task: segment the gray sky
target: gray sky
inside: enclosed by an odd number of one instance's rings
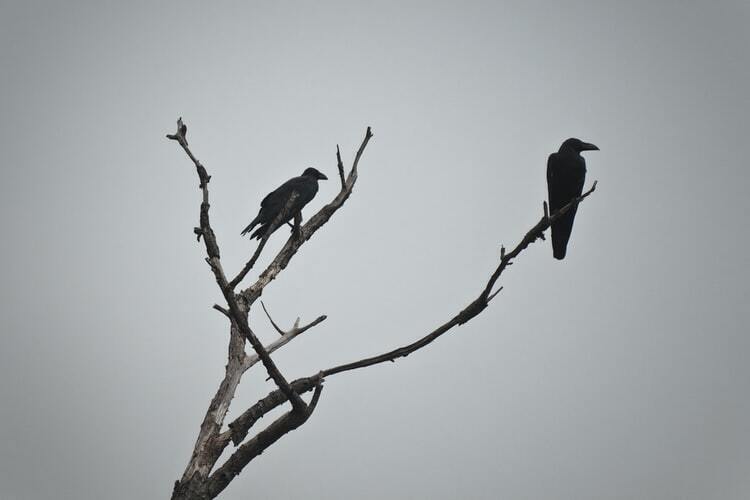
[[[263,295],[267,305],[282,325],[328,313],[329,319],[274,356],[290,379],[410,342],[448,318],[477,294],[497,262],[501,242],[510,247],[539,218],[544,197],[546,156],[572,135],[596,143],[602,151],[588,154],[589,182],[599,179],[599,189],[580,209],[566,261],[554,262],[547,242],[528,249],[502,280],[505,290],[484,314],[407,360],[330,378],[313,419],[258,458],[225,492],[223,499],[692,499],[740,500],[750,497],[750,341],[748,337],[747,133],[750,128],[750,4],[743,0],[707,2],[212,2],[1,2],[0,7],[0,141],[2,156],[2,343],[0,347],[0,496],[3,500],[167,498],[189,457],[200,421],[224,370],[227,321],[209,307],[221,298],[193,235],[200,200],[194,171],[179,147],[163,138],[185,116],[192,148],[212,174],[212,216],[227,269],[236,269],[255,247],[238,236],[264,194],[310,165],[334,177],[336,143],[349,161],[368,124],[374,129],[354,195]],[[235,415],[272,388],[258,371],[244,380],[229,416]],[[307,216],[335,194],[336,181],[324,183]],[[266,342],[276,335],[262,316],[250,320]]]

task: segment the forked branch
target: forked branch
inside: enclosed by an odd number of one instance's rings
[[[173,493],[173,499],[205,498],[209,474],[229,441],[226,433],[219,434],[227,412],[243,373],[259,361],[263,363],[268,373],[284,396],[284,401],[291,401],[293,409],[286,421],[294,425],[280,425],[276,429],[285,429],[279,436],[300,425],[309,417],[320,395],[320,388],[310,403],[306,405],[278,369],[269,354],[324,320],[326,316],[321,316],[311,323],[302,327],[297,324],[275,341],[264,347],[253,333],[248,323],[248,313],[254,301],[261,295],[263,288],[278,276],[298,250],[344,203],[351,193],[357,178],[357,165],[372,134],[369,128],[339,193],[302,227],[300,214],[294,214],[295,223],[292,236],[251,288],[252,294],[246,290],[239,294],[234,294],[234,289],[255,265],[270,235],[286,218],[291,200],[263,237],[250,260],[232,281],[228,282],[220,260],[219,246],[210,223],[208,184],[211,178],[204,167],[188,148],[187,127],[180,118],[177,123],[177,133],[166,135],[170,139],[178,142],[195,166],[199,179],[202,198],[198,227],[193,229],[199,240],[203,238],[208,256],[206,260],[212,271],[226,301],[226,307],[216,304],[215,308],[230,319],[229,359],[224,378],[210,404],[205,416],[190,460],[181,480],[177,481]],[[251,344],[256,354],[248,356],[244,351],[245,340]],[[337,150],[338,169],[343,172],[343,165]]]
[[[219,247],[209,221],[208,183],[211,179],[203,166],[192,153],[188,147],[186,137],[187,127],[179,117],[177,124],[177,133],[167,135],[168,139],[176,140],[186,152],[195,165],[197,170],[203,195],[200,213],[200,231],[198,235],[203,237],[208,255],[207,261],[213,271],[220,289],[227,303],[232,321],[238,328],[240,332],[251,345],[264,365],[270,377],[288,398],[295,410],[300,412],[305,409],[305,404],[301,399],[292,389],[261,343],[250,329],[247,319],[248,307],[240,305],[232,289],[226,279],[220,260]]]
[[[208,498],[213,498],[226,488],[229,484],[243,469],[247,464],[286,434],[297,428],[306,422],[312,414],[318,403],[323,387],[322,383],[318,382],[315,387],[315,392],[304,412],[291,411],[283,415],[237,449],[228,460],[208,478],[207,487]]]
[[[285,331],[280,328],[274,321],[270,315],[264,303],[261,300],[261,305],[264,311],[270,322],[274,328],[280,335],[285,336],[290,335],[294,336],[298,335],[324,321],[327,317],[326,315],[322,315],[317,318],[312,322],[307,325],[299,327],[300,319],[298,316],[293,326],[289,331]]]

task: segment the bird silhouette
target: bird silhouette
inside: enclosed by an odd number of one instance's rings
[[[575,138],[571,138],[564,141],[557,152],[550,155],[547,164],[547,177],[550,212],[552,214],[582,194],[586,172],[586,166],[584,158],[579,154],[583,151],[600,150],[593,144],[587,143]],[[565,257],[567,246],[571,233],[576,213],[577,207],[573,207],[553,223],[551,228],[553,255],[556,259],[561,260]]]
[[[261,226],[251,234],[251,238],[260,239],[271,229],[272,232],[296,216],[301,215],[302,208],[315,197],[318,190],[318,180],[327,180],[326,176],[314,168],[310,167],[305,170],[301,176],[292,178],[270,193],[261,201],[261,207],[257,215],[241,233],[243,236],[252,230],[257,225]],[[284,209],[294,193],[297,195],[283,220],[279,221],[276,227],[270,228],[274,221]]]

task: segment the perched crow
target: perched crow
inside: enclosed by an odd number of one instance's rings
[[[549,156],[547,166],[547,176],[550,214],[554,213],[575,198],[582,194],[586,172],[585,159],[580,155],[580,151],[599,150],[597,146],[587,143],[575,138],[571,138],[564,141],[557,153],[553,153]],[[577,207],[573,207],[560,218],[551,225],[553,254],[555,258],[561,260],[565,257],[567,245],[572,229]]]
[[[279,227],[301,213],[302,208],[313,199],[318,190],[318,180],[327,180],[326,176],[312,167],[306,169],[301,176],[292,178],[266,196],[261,203],[261,207],[258,214],[246,228],[241,232],[243,236],[252,230],[257,224],[261,225],[250,237],[259,239],[264,236],[275,219],[285,208],[293,193],[298,193],[285,219],[278,222]]]

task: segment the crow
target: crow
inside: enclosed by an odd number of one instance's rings
[[[600,149],[593,144],[587,143],[575,138],[571,138],[564,141],[558,151],[549,156],[547,164],[547,177],[550,215],[554,213],[574,199],[582,194],[586,171],[585,161],[579,152]],[[553,253],[554,258],[561,260],[565,257],[567,245],[572,229],[577,207],[573,207],[553,223],[551,228]]]
[[[314,168],[310,167],[305,170],[301,176],[290,179],[266,196],[261,202],[261,207],[257,215],[241,233],[243,236],[252,230],[256,225],[260,224],[259,228],[251,234],[251,238],[260,239],[270,230],[274,231],[294,217],[301,216],[301,209],[314,198],[318,190],[318,180],[327,180],[326,176]],[[285,216],[274,228],[270,227],[285,208],[294,192],[297,196]]]

